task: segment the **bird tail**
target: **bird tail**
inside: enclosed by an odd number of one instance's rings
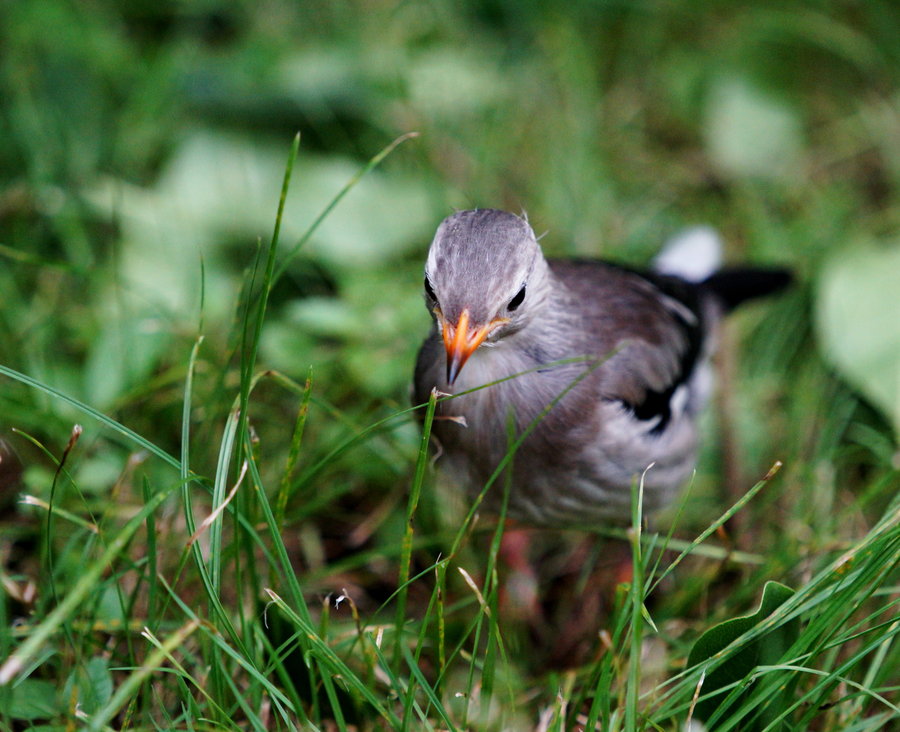
[[[793,280],[793,275],[789,270],[781,268],[745,267],[723,268],[701,282],[703,288],[712,293],[728,312],[746,301],[776,293],[788,287]]]
[[[668,241],[653,262],[653,269],[660,274],[669,275],[701,285],[708,292],[712,293],[728,312],[746,301],[776,293],[788,287],[793,279],[791,272],[785,268],[733,267],[721,268],[723,246],[720,236],[711,226],[698,226],[683,231]]]
[[[653,269],[661,274],[674,276],[687,281],[697,283],[707,280],[720,268],[722,259],[722,240],[714,228],[707,226],[698,226],[684,230],[669,240],[653,261]]]

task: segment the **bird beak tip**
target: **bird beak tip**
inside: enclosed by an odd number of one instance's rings
[[[452,386],[455,382],[462,368],[462,364],[458,358],[448,359],[446,373],[447,383]]]

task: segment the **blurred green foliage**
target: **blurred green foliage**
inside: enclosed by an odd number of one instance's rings
[[[101,408],[127,417],[138,431],[165,432],[184,356],[200,326],[209,340],[202,358],[226,358],[239,281],[271,227],[287,142],[299,129],[302,152],[284,218],[283,250],[287,252],[359,165],[401,133],[419,131],[358,185],[320,227],[278,285],[263,345],[264,363],[300,379],[311,365],[321,395],[349,410],[385,399],[403,403],[416,344],[428,326],[418,293],[422,256],[436,221],[455,207],[494,206],[527,211],[550,253],[612,256],[640,264],[648,259],[667,235],[686,225],[706,221],[724,230],[731,259],[787,262],[812,282],[826,254],[872,239],[896,246],[897,186],[900,181],[896,30],[900,14],[895,2],[791,2],[774,11],[767,3],[578,2],[359,3],[355,2],[253,3],[75,3],[51,0],[4,4],[0,170],[0,286],[5,293],[0,344],[1,361]],[[769,320],[757,317],[751,350],[771,372],[810,355],[802,295]],[[74,417],[61,405],[13,388],[4,411],[6,425],[50,435]]]
[[[892,2],[791,2],[774,11],[767,3],[580,2],[358,3],[76,3],[50,0],[3,5],[0,146],[1,361],[123,419],[141,433],[171,443],[185,355],[198,330],[208,338],[202,359],[227,360],[239,281],[271,229],[287,142],[300,130],[301,154],[286,210],[282,250],[289,250],[330,199],[363,162],[401,133],[419,131],[358,185],[316,233],[278,285],[263,344],[263,362],[301,380],[311,365],[318,394],[358,415],[386,400],[402,405],[415,349],[429,322],[418,299],[421,262],[434,224],[454,207],[494,206],[527,211],[550,253],[612,256],[636,263],[648,260],[665,236],[692,222],[710,222],[725,233],[731,259],[787,262],[814,283],[823,257],[871,240],[896,248],[900,124],[897,116],[900,9]],[[804,287],[779,309],[753,315],[746,369],[765,368],[769,393],[792,365],[813,357]],[[11,385],[4,392],[4,423],[45,437],[66,432],[74,415],[60,403]],[[751,463],[762,470],[772,450],[751,383],[747,443],[760,446]],[[221,413],[228,403],[221,389],[207,394],[204,417]],[[821,392],[821,370],[801,384]],[[886,314],[898,303],[894,293],[883,293]]]
[[[280,235],[282,256],[293,248],[329,201],[372,156],[405,132],[418,131],[353,188],[294,258],[273,290],[258,363],[302,383],[311,372],[313,400],[290,518],[297,531],[297,554],[319,577],[358,548],[396,546],[402,533],[401,505],[419,436],[410,420],[318,466],[337,443],[406,404],[412,363],[429,323],[420,295],[423,258],[436,223],[455,208],[486,206],[526,210],[548,253],[647,262],[667,236],[688,225],[708,222],[723,232],[730,260],[789,264],[800,280],[792,294],[736,316],[743,345],[729,408],[745,488],[779,457],[787,466],[750,521],[749,542],[787,573],[804,557],[868,527],[897,489],[897,335],[900,307],[896,254],[900,245],[900,4],[889,0],[746,2],[469,0],[461,3],[328,0],[243,2],[29,0],[0,3],[0,362],[112,416],[173,455],[179,452],[184,381],[191,346],[202,334],[194,397],[192,466],[211,471],[238,383],[241,286],[271,232],[289,143],[298,130],[302,141]],[[48,499],[54,464],[21,430],[58,456],[80,412],[58,399],[0,376],[0,430],[23,456],[25,490]],[[133,466],[124,467],[133,443],[89,423],[70,470],[78,491],[61,489],[60,504],[101,512]],[[252,416],[267,477],[280,476],[299,399],[264,381],[255,394]],[[702,527],[722,510],[720,459],[710,439],[684,523]],[[670,600],[670,613],[691,616],[717,596],[706,575],[688,578]],[[27,509],[0,502],[0,522],[18,537],[38,532]],[[758,596],[759,576],[727,586],[732,616]],[[375,571],[361,580],[376,607],[392,590]],[[445,506],[429,491],[419,518],[437,524]]]

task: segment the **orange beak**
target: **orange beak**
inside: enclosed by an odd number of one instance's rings
[[[494,328],[508,320],[504,318],[496,318],[488,324],[477,328],[470,326],[468,309],[464,309],[460,315],[458,322],[455,326],[441,317],[442,334],[447,356],[447,382],[452,385],[466,362]]]

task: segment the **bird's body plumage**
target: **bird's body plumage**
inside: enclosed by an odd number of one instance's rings
[[[697,441],[696,420],[709,392],[709,359],[717,320],[730,302],[717,295],[715,277],[698,284],[660,273],[642,273],[599,261],[545,260],[527,222],[503,211],[484,210],[459,212],[440,225],[426,265],[426,296],[439,325],[420,349],[415,372],[414,397],[417,404],[426,401],[432,389],[457,395],[439,403],[432,433],[441,446],[441,459],[475,494],[481,490],[510,451],[513,440],[526,435],[511,457],[509,515],[534,525],[561,526],[583,525],[629,516],[632,484],[644,473],[645,509],[660,509],[689,478],[695,464]],[[448,367],[453,346],[444,331],[452,329],[464,312],[488,334],[453,372]],[[488,493],[495,506],[505,482],[499,478]]]

